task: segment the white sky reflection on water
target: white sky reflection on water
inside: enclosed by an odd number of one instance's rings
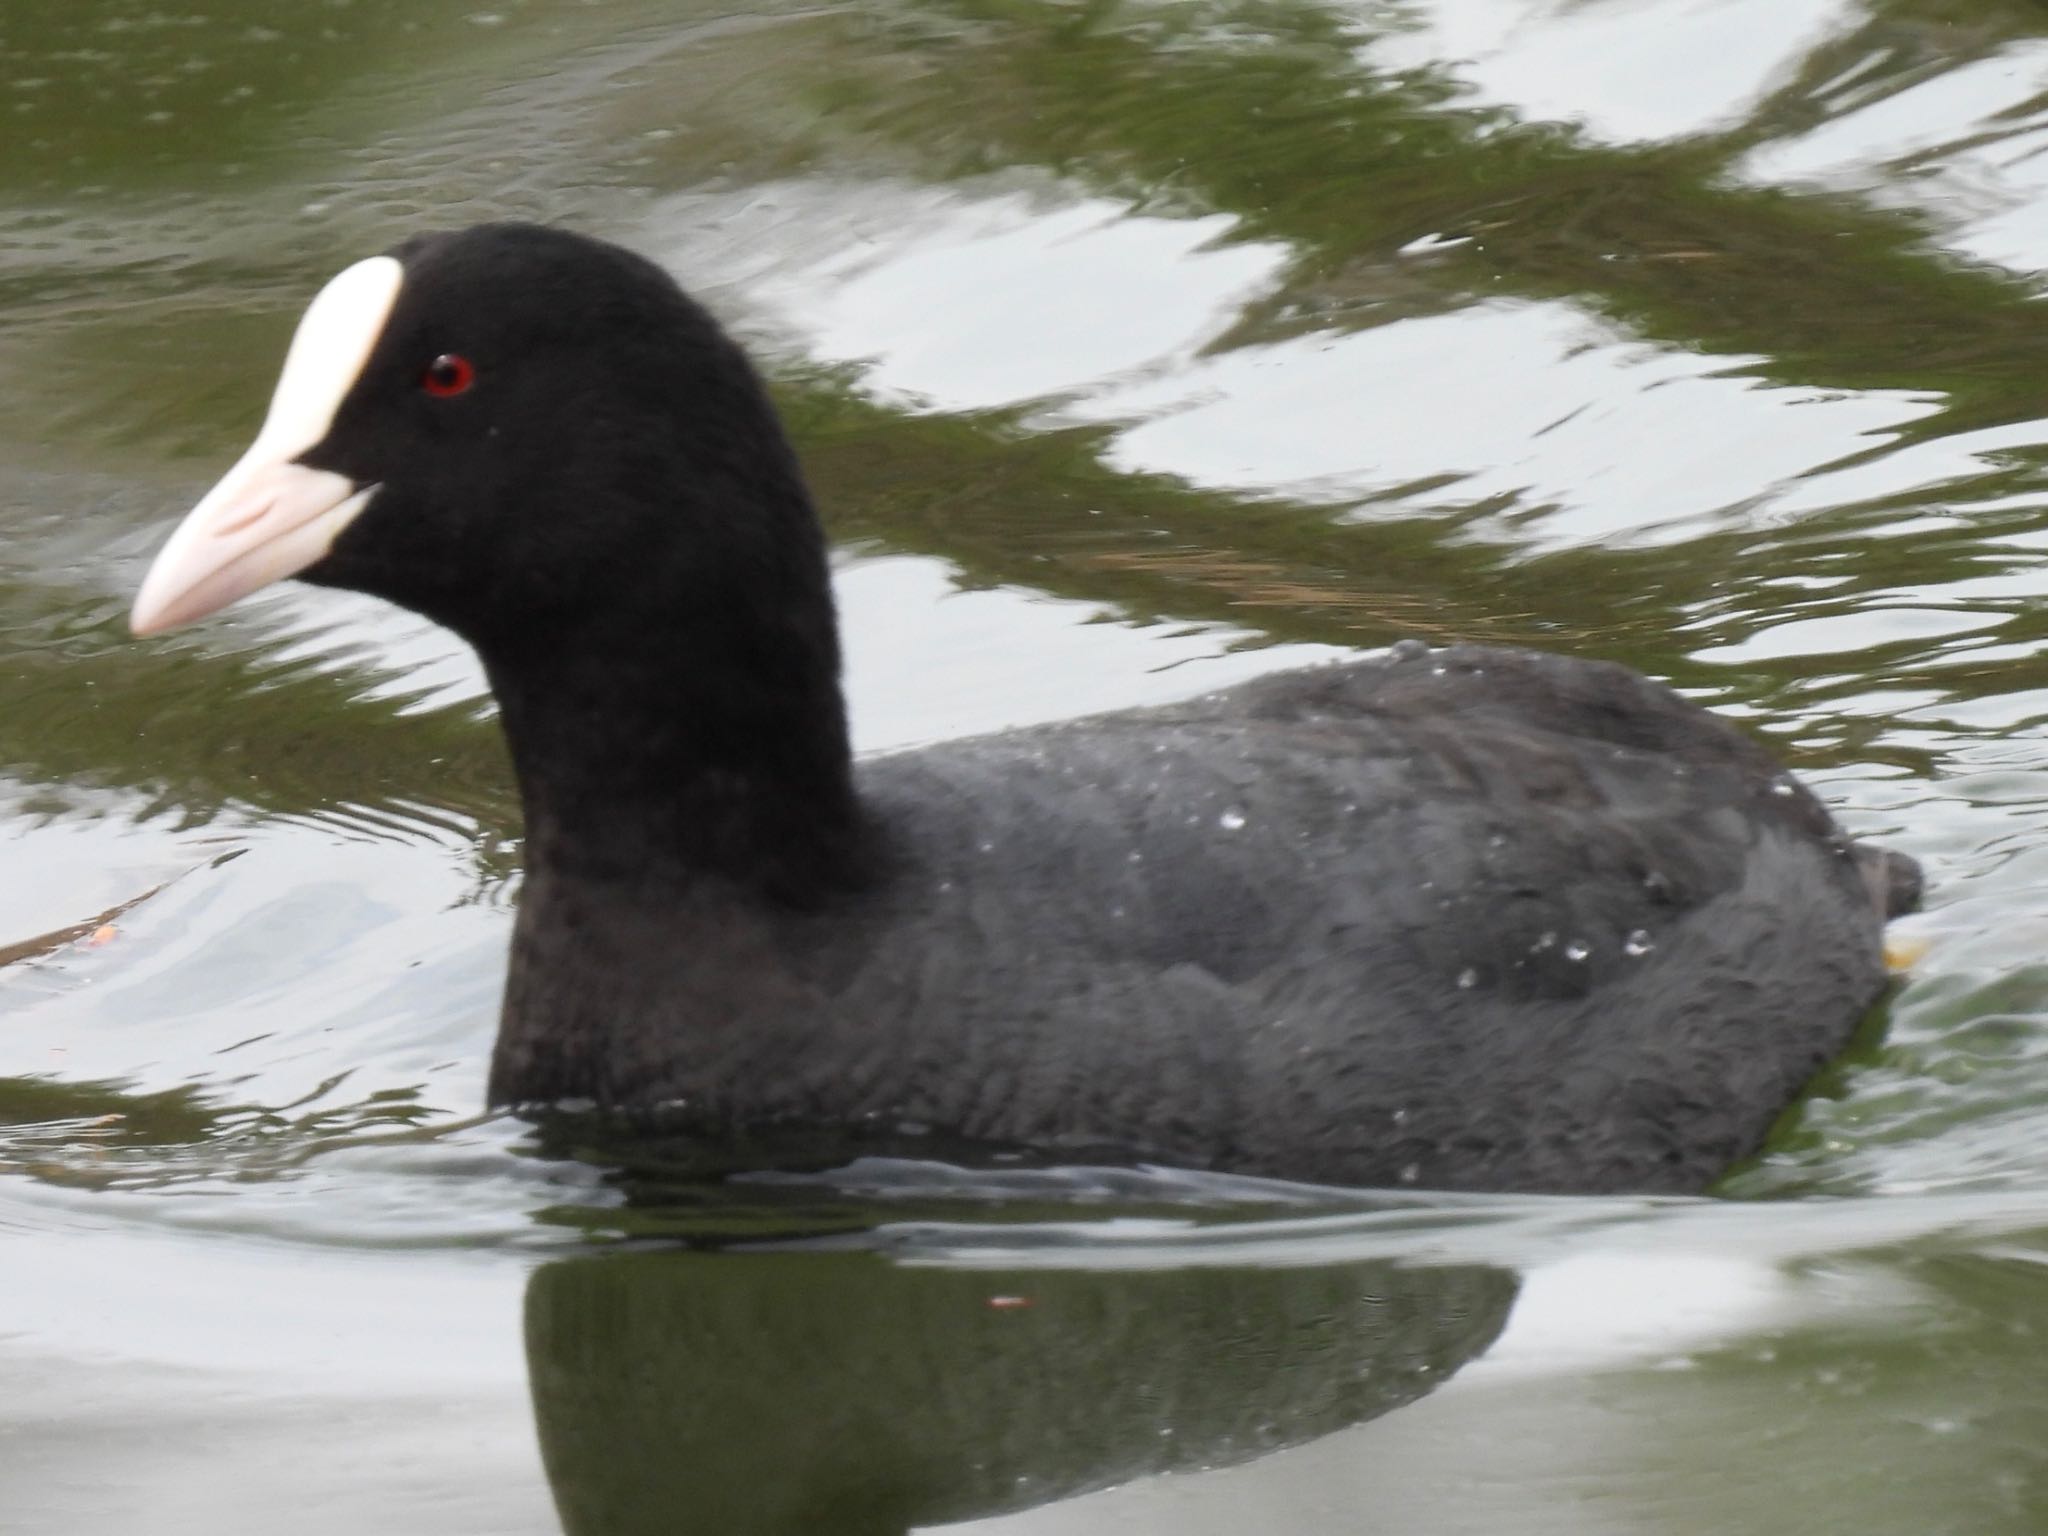
[[[962,208],[945,224],[912,237],[904,248],[816,274],[827,283],[813,311],[792,316],[811,331],[813,354],[826,362],[873,359],[865,383],[880,394],[921,397],[951,411],[1011,404],[1073,389],[1185,352],[1222,328],[1245,300],[1267,285],[1284,260],[1284,248],[1269,244],[1217,244],[1237,221],[1224,215],[1182,220],[1142,216],[1098,199],[1036,217],[1021,198]]]
[[[1178,377],[1111,393],[1090,405],[1088,413],[1139,419],[1117,439],[1109,457],[1115,468],[1170,473],[1203,485],[1334,500],[1449,474],[1456,483],[1401,498],[1398,507],[1462,507],[1492,497],[1511,498],[1517,511],[1542,513],[1537,526],[1518,525],[1516,539],[1539,549],[1584,542],[1677,539],[1699,533],[1691,520],[1766,498],[1808,469],[1877,446],[1888,431],[1932,412],[1935,400],[1902,392],[1838,392],[1767,384],[1733,371],[1754,360],[1672,351],[1647,344],[1569,304],[1499,302],[1337,337],[1317,335],[1205,357]]]
[[[847,689],[858,747],[873,751],[1191,696],[1282,668],[1300,666],[1348,654],[1340,647],[1288,643],[1234,651],[1252,633],[1205,625],[1109,623],[1110,609],[1010,587],[958,590],[945,563],[913,557],[882,557],[850,562],[839,574],[837,590],[846,624]]]
[[[1619,142],[1664,140],[1707,132],[1739,121],[1827,35],[1845,27],[1861,10],[1840,0],[1775,0],[1769,5],[1732,5],[1723,0],[1577,0],[1437,0],[1426,7],[1412,7],[1415,26],[1378,37],[1360,52],[1365,63],[1381,69],[1439,68],[1464,84],[1478,102],[1512,108],[1520,118],[1577,122],[1596,138]]]
[[[738,308],[818,362],[860,364],[864,387],[892,402],[949,411],[982,410],[1062,394],[1185,356],[1215,336],[1278,277],[1289,253],[1275,242],[1229,243],[1234,216],[1167,217],[1035,179],[1025,187],[1010,179],[967,191],[876,181],[791,180],[743,191],[675,198],[649,222],[656,247],[668,249],[683,281]]]
[[[1761,184],[1813,184],[1855,192],[1880,206],[1915,210],[1930,221],[1939,245],[1958,254],[2028,273],[2048,266],[2048,112],[2020,110],[2048,91],[2048,41],[2026,39],[1860,104],[1852,99],[1845,110],[1809,131],[1763,143],[1737,163],[1738,175]]]
[[[1864,651],[1886,644],[1929,641],[1991,628],[2007,622],[2012,615],[1987,612],[1898,607],[1878,607],[1823,617],[1793,620],[1761,629],[1737,643],[1695,650],[1693,659],[1715,664],[1738,665],[1791,657],[1828,655]]]
[[[1774,500],[1774,508],[1785,515],[1823,511],[1877,499],[1896,500],[1920,491],[1935,501],[1946,485],[1997,468],[2000,456],[2011,450],[2033,448],[2048,443],[2048,420],[2028,420],[1980,430],[1939,435],[1815,473],[1787,486]],[[1876,531],[1877,536],[1909,535],[1923,530],[1919,520],[1901,518]],[[1980,509],[1989,510],[1987,503],[1971,502]],[[2026,497],[2006,505],[2026,505]]]

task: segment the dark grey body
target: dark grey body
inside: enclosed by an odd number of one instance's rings
[[[1880,909],[1907,899],[1911,864],[1850,845],[1818,802],[1743,734],[1625,668],[1530,652],[1406,645],[1384,658],[1277,676],[1185,704],[946,744],[862,763],[859,796],[885,841],[887,873],[867,888],[800,912],[706,878],[684,888],[580,877],[536,860],[523,897],[491,1092],[495,1101],[584,1096],[609,1106],[663,1106],[688,1125],[884,1127],[908,1122],[960,1137],[1350,1184],[1534,1190],[1695,1190],[1752,1150],[1816,1068],[1843,1047],[1884,986]]]

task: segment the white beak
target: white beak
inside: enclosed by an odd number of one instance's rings
[[[159,633],[201,619],[255,590],[306,568],[327,554],[337,536],[368,504],[378,487],[294,462],[326,437],[341,404],[361,374],[396,302],[403,275],[402,264],[387,255],[358,263],[334,277],[313,300],[296,331],[265,422],[249,449],[173,532],[144,579],[131,612],[131,627],[138,636]]]

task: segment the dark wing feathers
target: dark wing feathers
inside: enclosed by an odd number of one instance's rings
[[[992,1138],[1091,1144],[1320,1178],[1467,1187],[1691,1188],[1757,1143],[1782,1104],[1845,1039],[1884,981],[1863,876],[1823,809],[1746,736],[1624,668],[1529,653],[1458,647],[1277,676],[1187,704],[940,746],[866,764],[863,786],[899,845],[904,871],[870,923],[833,931],[862,954],[832,1002],[857,1030],[882,1008],[918,1047],[890,1084],[903,1109]]]
[[[860,791],[890,852],[890,872],[872,891],[824,909],[770,910],[711,897],[677,908],[558,878],[528,885],[499,1061],[530,1082],[577,1061],[603,1063],[602,1102],[683,1105],[711,1121],[931,1129],[973,1139],[1355,1184],[1574,1190],[1696,1189],[1754,1147],[1816,1068],[1842,1048],[1884,983],[1873,895],[1861,862],[1814,799],[1743,735],[1621,667],[1459,646],[1279,676],[1183,704],[942,745],[862,763]]]

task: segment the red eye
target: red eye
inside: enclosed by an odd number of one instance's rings
[[[468,390],[474,382],[476,371],[473,364],[466,358],[455,354],[444,354],[435,358],[426,368],[421,377],[421,386],[431,397],[446,398],[461,394]]]

